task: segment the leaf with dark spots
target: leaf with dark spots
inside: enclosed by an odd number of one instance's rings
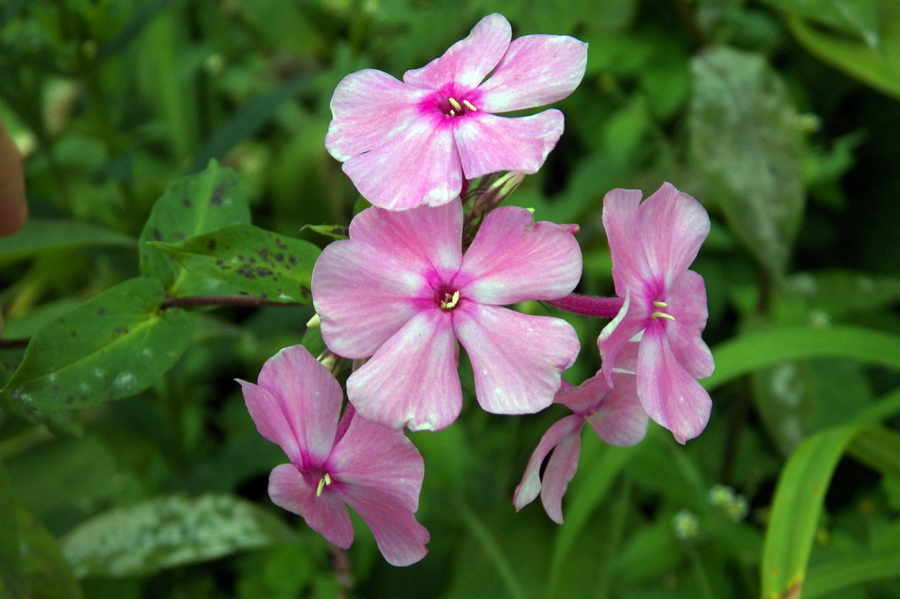
[[[311,303],[310,287],[312,270],[321,249],[308,242],[286,237],[249,225],[230,225],[211,232],[194,236],[178,243],[151,243],[152,246],[165,252],[180,263],[185,269],[200,276],[215,278],[232,287],[256,297],[267,297],[274,301]]]
[[[148,242],[173,243],[232,224],[250,224],[250,214],[248,202],[240,189],[237,175],[230,169],[220,167],[215,161],[211,161],[205,171],[174,181],[156,203],[140,238],[140,267],[142,275],[154,277],[162,281],[172,297],[186,297],[202,295],[218,295],[237,292],[214,278],[204,277],[187,271],[163,252],[151,246]]]

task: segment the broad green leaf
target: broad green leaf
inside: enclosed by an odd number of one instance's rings
[[[310,230],[330,238],[337,240],[349,239],[349,227],[340,225],[306,225],[300,229],[303,230]]]
[[[0,463],[0,597],[8,597],[15,599],[23,596],[23,581],[21,575],[21,557],[16,508],[9,479],[2,463]]]
[[[142,275],[159,278],[173,296],[217,295],[234,291],[216,280],[205,279],[189,273],[161,250],[150,246],[147,242],[177,243],[190,237],[233,224],[250,224],[249,204],[240,189],[237,175],[230,169],[220,167],[213,159],[204,171],[179,179],[172,183],[156,203],[140,237],[140,263]]]
[[[51,220],[36,218],[30,218],[19,232],[11,236],[0,238],[0,263],[28,257],[42,251],[97,246],[128,247],[136,247],[136,239],[89,222],[72,220]]]
[[[814,27],[798,17],[789,17],[788,22],[792,33],[799,43],[819,59],[887,95],[900,99],[900,4],[892,0],[880,0],[879,5],[879,22],[881,29],[880,48],[876,50],[866,43],[822,31]]]
[[[796,112],[789,99],[784,83],[762,55],[722,47],[706,51],[692,60],[693,88],[688,120],[691,150],[696,168],[708,182],[713,200],[724,213],[731,229],[744,243],[766,270],[777,276],[783,274],[803,215],[805,200],[802,175],[804,149]]]
[[[41,524],[41,523],[20,506],[17,511],[20,545],[22,560],[21,569],[27,591],[22,597],[26,599],[81,599],[83,595],[78,582],[73,574],[71,566],[63,555],[57,542]]]
[[[553,597],[559,584],[559,578],[569,553],[575,541],[600,503],[605,499],[619,474],[625,467],[635,452],[635,448],[603,447],[596,435],[588,426],[587,431],[583,431],[582,455],[579,460],[582,465],[581,481],[573,480],[574,486],[564,513],[564,523],[559,528],[554,541],[548,596]]]
[[[218,280],[234,288],[260,298],[283,302],[295,302],[309,304],[311,300],[310,283],[313,268],[320,252],[318,247],[308,242],[286,237],[246,224],[237,224],[220,228],[211,232],[190,237],[179,243],[167,243],[149,242],[151,246],[165,252],[180,263],[189,272],[205,278]]]
[[[836,326],[827,328],[788,327],[747,334],[717,345],[712,353],[717,367],[712,376],[699,382],[706,388],[710,390],[747,373],[787,361],[807,358],[830,357],[839,357],[857,360],[866,363],[878,364],[900,370],[900,337],[879,331],[851,326]]]
[[[800,596],[807,566],[825,493],[839,459],[860,428],[856,425],[825,430],[805,439],[790,457],[779,478],[767,527],[762,560],[762,595],[764,599],[777,599]]]
[[[789,13],[794,16],[806,18],[810,20],[827,26],[842,33],[855,35],[865,41],[872,49],[877,50],[880,44],[878,11],[876,0],[762,0],[766,4]]]
[[[819,563],[809,569],[803,589],[802,599],[813,599],[848,587],[886,578],[900,576],[900,548],[845,555]]]
[[[152,573],[167,568],[211,560],[242,551],[295,540],[296,536],[281,520],[251,503],[230,495],[207,494],[193,499],[177,496],[159,497],[128,508],[115,509],[86,521],[66,536],[62,542],[63,551],[78,577],[95,576],[130,576]]]
[[[22,363],[3,391],[27,406],[44,411],[78,409],[133,395],[149,387],[172,367],[186,349],[191,339],[191,322],[188,315],[177,309],[161,310],[165,297],[160,281],[148,278],[135,278],[120,284],[93,298],[71,312],[45,326],[31,339]]]

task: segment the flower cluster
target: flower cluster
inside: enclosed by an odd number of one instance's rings
[[[424,67],[406,72],[402,82],[380,71],[366,70],[348,75],[336,88],[331,105],[334,117],[324,144],[372,206],[353,217],[347,239],[332,242],[322,253],[311,276],[313,302],[328,351],[317,360],[301,346],[287,348],[265,363],[257,385],[241,381],[248,409],[261,435],[282,447],[291,463],[274,468],[268,487],[273,502],[304,517],[308,525],[338,547],[349,548],[354,534],[345,505],[352,507],[370,527],[384,557],[394,565],[409,565],[424,557],[429,534],[415,519],[424,471],[423,460],[402,430],[438,430],[451,425],[461,413],[463,395],[458,369],[460,345],[471,361],[476,399],[484,410],[498,414],[533,414],[556,402],[574,412],[550,427],[533,454],[513,498],[517,510],[540,495],[549,517],[562,523],[561,499],[577,467],[581,432],[586,422],[607,444],[634,445],[645,437],[650,419],[668,428],[681,443],[699,434],[708,420],[711,400],[695,380],[713,372],[712,356],[700,336],[706,321],[706,293],[700,276],[687,270],[709,230],[709,219],[697,201],[667,184],[642,203],[640,191],[614,190],[604,200],[603,219],[612,253],[616,298],[591,298],[573,295],[583,271],[576,226],[535,221],[530,210],[498,206],[525,174],[537,172],[563,132],[563,114],[553,108],[527,117],[503,118],[494,113],[544,106],[568,96],[582,80],[588,46],[568,36],[532,35],[513,40],[507,19],[495,14],[482,19],[466,38]],[[575,361],[581,348],[574,328],[562,318],[522,314],[506,306],[539,300],[572,312],[613,318],[597,340],[603,361],[600,373],[573,388],[561,376]],[[467,193],[471,180],[504,171],[511,173],[490,186]],[[354,367],[345,382],[348,404],[342,416],[341,364],[351,359]]]

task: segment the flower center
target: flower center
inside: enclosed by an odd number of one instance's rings
[[[453,97],[448,95],[447,97],[438,100],[438,108],[445,116],[450,117],[462,116],[470,112],[476,112],[477,108],[468,100],[464,99],[460,101]]]
[[[675,320],[674,316],[671,315],[666,312],[662,311],[655,311],[651,313],[651,318],[665,318]],[[653,306],[656,308],[667,308],[667,303],[660,301],[653,301]]]
[[[450,311],[456,307],[460,298],[460,294],[458,290],[452,292],[446,291],[442,291],[438,292],[437,300],[441,309],[445,311]]]

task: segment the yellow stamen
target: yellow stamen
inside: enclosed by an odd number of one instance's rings
[[[452,108],[450,111],[450,115],[449,116],[453,117],[457,114],[456,113]]]
[[[656,307],[667,307],[667,305],[665,302],[657,301],[653,301],[653,305]]]
[[[474,112],[477,111],[476,107],[469,102],[468,100],[464,100],[463,103],[468,109]]]
[[[440,307],[445,310],[449,310],[455,307],[459,300],[460,295],[458,290],[453,293],[452,297],[449,293],[444,293],[444,300],[440,302]]]
[[[317,497],[321,496],[323,489],[326,485],[330,485],[332,481],[329,474],[325,473],[322,479],[318,483],[316,495]]]
[[[462,106],[460,105],[458,101],[451,97],[448,100],[451,105],[455,110],[456,111],[460,111],[462,110]],[[451,111],[451,116],[453,116],[453,111]]]
[[[325,473],[323,480],[324,480],[326,485],[330,485],[331,483],[331,479],[329,474],[327,473]]]
[[[658,312],[654,312],[651,314],[651,318],[657,318],[659,317],[666,318],[670,319],[674,321],[675,320],[674,316],[671,315],[666,313]]]

